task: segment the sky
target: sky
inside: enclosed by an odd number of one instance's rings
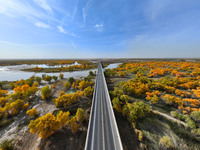
[[[173,58],[182,57],[187,58],[189,57],[200,58],[200,0],[0,0],[0,59],[25,58],[127,58]]]

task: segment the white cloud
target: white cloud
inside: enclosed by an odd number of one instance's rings
[[[61,26],[57,26],[57,28],[60,32],[74,37],[78,37],[79,39],[79,36],[75,35],[77,34],[71,33],[67,31]]]
[[[97,24],[94,26],[98,32],[102,32],[104,30],[103,26],[104,27],[103,23],[99,24]]]
[[[48,4],[46,0],[34,0],[35,2],[36,3],[41,7],[47,11],[50,12],[52,12],[52,10],[50,6]]]
[[[40,28],[50,28],[50,26],[44,23],[40,22],[36,22],[35,25]]]
[[[58,30],[62,33],[67,34],[67,33],[62,26],[57,26]]]

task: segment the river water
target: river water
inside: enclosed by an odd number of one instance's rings
[[[39,73],[29,72],[21,71],[21,69],[33,68],[36,67],[36,66],[45,68],[50,67],[61,67],[59,66],[48,66],[44,64],[40,65],[25,65],[7,66],[0,66],[0,81],[15,81],[23,79],[27,79],[34,75],[35,76],[40,76],[41,78],[42,74],[44,74],[53,76],[54,75],[58,76],[61,73]],[[64,74],[64,78],[74,77],[75,78],[79,78],[88,76],[90,70],[91,71],[97,71],[97,69],[93,69],[89,70],[80,71],[66,72],[61,72]],[[108,68],[112,69],[118,67],[120,63],[116,63],[114,64],[110,64],[110,65],[106,67],[106,69]],[[70,64],[72,65],[76,65],[79,63],[75,62],[75,64]],[[63,66],[67,66],[66,65],[63,65]],[[71,65],[67,65],[68,66],[70,66]]]

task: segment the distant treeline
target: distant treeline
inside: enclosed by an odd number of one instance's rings
[[[50,60],[0,60],[0,66],[16,65],[27,64],[45,64],[51,66],[59,65],[68,64],[72,64],[76,62],[74,61],[76,61],[81,64],[86,64],[90,62],[87,60],[52,60],[48,59]]]

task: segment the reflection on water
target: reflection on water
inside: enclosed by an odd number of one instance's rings
[[[54,75],[59,76],[60,73],[39,73],[29,72],[19,71],[11,70],[7,71],[3,70],[5,71],[0,71],[0,81],[14,81],[23,79],[27,79],[34,75],[34,76],[38,76],[42,77],[42,74],[44,74],[52,76]],[[98,69],[93,69],[89,70],[80,71],[68,72],[63,72],[65,78],[73,77],[76,78],[85,77],[89,75],[89,71],[95,71]]]
[[[103,69],[112,69],[116,68],[121,64],[123,63],[112,63],[114,64],[110,64],[106,67]]]

